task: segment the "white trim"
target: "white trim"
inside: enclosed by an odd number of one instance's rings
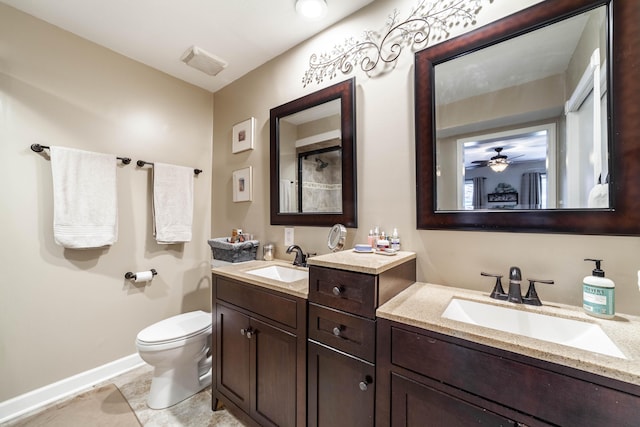
[[[582,76],[572,94],[565,104],[565,114],[578,111],[583,102],[594,89],[595,82],[601,83],[600,74],[600,61],[599,48],[596,48],[590,57],[589,63],[584,71]]]
[[[45,386],[15,397],[0,403],[0,424],[38,408],[72,395],[76,394],[95,385],[133,369],[137,368],[145,364],[137,352],[136,353],[122,358]]]
[[[333,140],[335,139],[340,140],[342,135],[340,129],[335,129],[329,131],[296,140],[295,143],[295,147],[298,148],[315,143]]]
[[[606,105],[603,106],[603,95],[606,91],[606,63],[600,64],[599,48],[596,48],[591,55],[590,60],[577,86],[569,99],[565,104],[566,126],[566,142],[567,164],[566,171],[567,193],[565,203],[566,207],[584,207],[591,187],[585,188],[583,181],[583,176],[589,166],[580,163],[581,153],[589,153],[589,161],[593,170],[593,185],[597,185],[600,177],[603,184],[608,174],[608,147],[606,129],[606,115],[602,117],[602,111],[606,111]],[[580,131],[581,127],[580,120],[586,120],[592,122],[592,140],[581,138]],[[584,106],[585,101],[592,96],[593,111],[586,110]],[[589,142],[593,143],[590,147]]]
[[[457,181],[456,190],[457,210],[465,210],[465,182],[466,184],[464,157],[464,143],[460,143],[461,140],[458,140],[456,151],[456,159],[458,159],[456,165],[460,167],[460,171],[456,171],[456,179]]]

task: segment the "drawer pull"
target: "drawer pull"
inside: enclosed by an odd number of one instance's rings
[[[372,377],[368,375],[365,378],[365,380],[360,382],[359,385],[360,390],[363,391],[363,392],[368,390],[368,385],[372,383],[373,381]]]
[[[334,288],[333,286],[332,293],[336,296],[340,296],[344,291],[344,287],[342,286],[335,286]]]
[[[342,331],[344,330],[344,326],[342,325],[340,325],[333,328],[333,334],[337,337],[339,337],[340,336]]]

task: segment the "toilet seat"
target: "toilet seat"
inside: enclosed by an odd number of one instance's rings
[[[139,332],[136,339],[137,343],[147,346],[168,344],[174,342],[181,341],[210,332],[212,328],[212,321],[211,314],[203,311],[195,311],[174,316],[151,325]]]

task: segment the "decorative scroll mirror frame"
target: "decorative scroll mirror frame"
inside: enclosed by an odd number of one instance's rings
[[[337,223],[353,228],[357,227],[356,143],[355,104],[355,78],[351,78],[274,108],[270,112],[270,215],[271,225],[332,226]],[[342,155],[341,163],[342,171],[342,213],[280,213],[280,190],[279,186],[280,172],[280,119],[284,118],[298,112],[309,109],[340,98],[341,120],[341,133]]]
[[[471,32],[416,53],[415,60],[416,164],[417,194],[417,229],[454,229],[458,230],[596,234],[601,235],[640,235],[640,102],[638,96],[640,92],[640,80],[637,76],[640,59],[640,28],[637,24],[637,18],[640,14],[640,3],[615,0],[548,0]],[[611,209],[559,209],[539,211],[505,211],[501,212],[441,211],[436,210],[436,162],[434,68],[437,64],[466,53],[475,51],[600,6],[608,6],[609,83],[609,132],[610,168],[613,172],[610,183]]]

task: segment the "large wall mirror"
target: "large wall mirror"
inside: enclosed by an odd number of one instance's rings
[[[330,226],[337,223],[350,227],[357,227],[355,109],[355,96],[354,79],[350,79],[272,109],[270,115],[270,167],[271,225],[284,225]]]
[[[636,20],[640,13],[640,3],[602,0],[552,0],[546,1],[479,29],[416,53],[416,92],[417,216],[418,228],[640,235],[640,126],[638,93],[639,30]]]

